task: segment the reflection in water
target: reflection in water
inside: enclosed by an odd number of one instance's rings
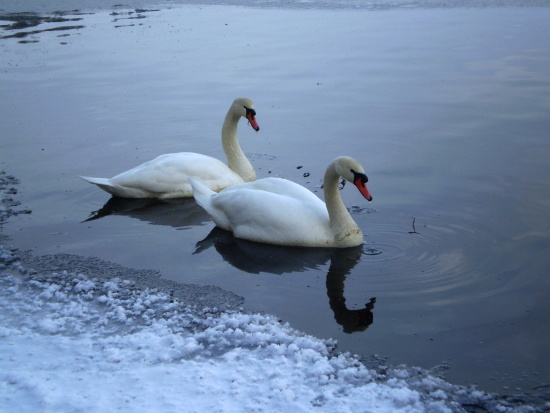
[[[335,253],[332,258],[326,281],[327,294],[329,298],[329,303],[338,324],[342,325],[345,333],[350,333],[364,331],[374,322],[372,311],[377,298],[370,298],[369,302],[365,304],[365,308],[354,310],[347,309],[344,293],[345,283],[345,279],[355,264],[358,262],[363,250],[361,245],[357,251],[351,251],[358,254],[357,258]],[[350,268],[350,262],[355,262]]]
[[[116,197],[111,197],[104,206],[100,209],[91,213],[89,218],[84,221],[85,222],[96,220],[111,215],[121,215],[135,218],[153,225],[161,225],[175,227],[184,229],[193,226],[201,225],[211,220],[202,208],[197,205],[193,198],[183,198],[163,200],[153,199],[131,199]]]
[[[327,274],[326,285],[330,307],[334,313],[334,317],[338,324],[342,325],[344,333],[352,333],[366,330],[369,325],[373,323],[373,310],[376,298],[371,298],[364,308],[357,310],[351,310],[346,307],[346,300],[344,294],[345,278],[360,260],[363,253],[363,246],[348,248],[307,248],[278,246],[257,243],[236,238],[230,232],[214,227],[207,237],[197,243],[194,254],[199,253],[213,246],[226,262],[243,271],[254,274],[265,273],[280,274],[296,272],[302,272],[308,269],[316,269],[330,261],[330,267]]]
[[[262,272],[281,275],[285,273],[302,272],[308,269],[317,269],[329,260],[332,253],[331,249],[317,248],[296,248],[257,243],[234,237],[231,233],[216,226],[204,240],[197,242],[195,254],[199,253],[213,246],[226,262],[243,271],[254,274]]]

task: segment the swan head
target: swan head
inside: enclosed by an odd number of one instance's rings
[[[369,202],[373,199],[366,185],[368,179],[361,164],[353,158],[345,156],[335,159],[335,169],[338,174],[347,181],[352,182],[357,187],[360,192]]]
[[[238,98],[233,101],[232,107],[232,111],[239,116],[245,117],[249,122],[249,123],[254,130],[259,131],[260,128],[255,118],[256,114],[254,107],[254,103],[248,98]]]

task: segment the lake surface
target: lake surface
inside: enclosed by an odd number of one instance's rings
[[[0,168],[20,179],[20,199],[33,213],[16,217],[3,229],[18,249],[31,249],[37,254],[67,253],[98,257],[131,267],[159,269],[164,277],[184,283],[213,284],[245,297],[246,308],[271,313],[306,333],[338,340],[338,348],[367,356],[375,353],[394,363],[438,368],[453,384],[477,384],[485,391],[547,393],[550,377],[548,317],[550,313],[550,163],[550,62],[549,7],[388,10],[301,10],[211,6],[185,6],[137,11],[125,10],[64,14],[65,21],[37,21],[36,27],[0,31],[1,147]],[[322,197],[321,183],[326,165],[337,155],[352,155],[365,166],[374,202],[368,203],[348,184],[341,194],[366,237],[363,247],[343,251],[278,248],[239,241],[217,229],[193,200],[113,202],[106,193],[77,178],[81,175],[109,177],[165,152],[194,151],[224,159],[220,141],[221,124],[232,99],[244,95],[254,100],[261,129],[257,134],[243,122],[239,126],[239,140],[260,177],[281,176],[302,184]],[[115,212],[86,222],[105,206]]]

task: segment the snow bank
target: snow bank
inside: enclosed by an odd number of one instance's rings
[[[334,350],[335,343],[304,335],[270,316],[187,306],[159,290],[137,288],[134,282],[118,278],[107,280],[65,271],[47,274],[34,273],[22,267],[13,251],[0,247],[1,266],[0,291],[0,410],[24,412],[116,411],[208,412],[448,412],[463,411],[463,403],[488,407],[494,411],[535,411],[531,408],[513,409],[481,392],[450,385],[442,380],[411,369],[388,369],[383,373],[367,369],[357,358],[349,354],[337,354]]]

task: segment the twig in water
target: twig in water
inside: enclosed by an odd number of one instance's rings
[[[420,234],[416,231],[415,224],[415,217],[413,217],[412,228],[413,226],[413,231],[410,231],[407,233],[412,234]]]

